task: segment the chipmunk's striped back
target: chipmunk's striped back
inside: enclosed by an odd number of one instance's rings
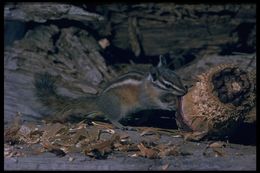
[[[128,73],[127,73],[121,76],[115,80],[111,82],[107,85],[102,92],[103,93],[107,92],[112,89],[124,86],[133,85],[140,85],[145,76],[144,75],[143,73],[139,72],[130,72]]]

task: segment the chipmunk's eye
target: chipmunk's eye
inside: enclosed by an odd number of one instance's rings
[[[166,88],[171,88],[171,85],[170,85],[166,83],[164,84]]]
[[[150,74],[152,78],[153,81],[156,81],[158,76],[158,74],[156,70],[157,69],[152,68],[154,69],[151,69]]]
[[[168,88],[166,89],[172,88],[172,85],[169,83],[165,81],[161,81],[161,82],[164,86],[164,87]]]
[[[157,76],[156,77],[156,73],[151,73],[152,79],[154,81],[155,81]]]

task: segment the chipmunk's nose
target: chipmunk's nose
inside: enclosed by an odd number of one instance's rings
[[[188,92],[188,86],[186,85],[184,86],[185,90],[185,94],[184,95]]]
[[[182,96],[186,94],[188,90],[187,89],[186,87],[180,87],[182,88],[178,88],[178,90],[174,90],[173,93],[174,95],[178,96]]]
[[[180,96],[182,96],[186,94],[187,94],[188,90],[188,86],[186,85],[182,87],[182,92],[180,92]]]

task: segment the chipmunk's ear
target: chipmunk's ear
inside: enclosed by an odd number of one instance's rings
[[[156,68],[152,67],[150,70],[150,71],[147,78],[148,80],[153,81],[157,80],[158,76],[158,70]]]
[[[166,67],[167,66],[167,62],[165,56],[161,55],[159,57],[159,62],[157,66],[158,67]]]

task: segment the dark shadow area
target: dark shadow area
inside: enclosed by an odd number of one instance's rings
[[[121,120],[121,123],[125,125],[134,126],[153,127],[159,128],[174,129],[178,129],[175,118],[175,113],[174,111],[156,110],[145,110],[136,113],[132,115],[127,117],[127,118]]]
[[[23,22],[17,21],[13,21],[5,20],[4,23],[4,46],[11,46],[15,40],[19,40],[23,38],[26,32],[26,24]]]
[[[105,60],[108,65],[114,65],[124,63],[130,64],[131,61],[137,64],[151,64],[154,66],[158,65],[160,55],[148,56],[142,54],[138,57],[136,57],[132,51],[126,49],[122,49],[113,45],[110,45],[103,51],[101,53]],[[175,70],[191,62],[197,58],[196,54],[200,51],[196,49],[192,49],[188,51],[186,50],[180,50],[179,52],[175,52],[173,53],[169,52],[161,55],[166,58],[166,60],[168,65],[170,69]]]
[[[141,111],[132,115],[131,116],[121,120],[122,125],[131,126],[152,127],[158,128],[173,129],[178,129],[175,118],[175,113],[174,111],[154,110],[144,110],[146,111]],[[251,124],[247,123],[243,123],[234,133],[227,138],[220,138],[215,140],[227,140],[231,143],[246,145],[256,145],[256,123]]]
[[[222,52],[221,50],[220,55],[232,55],[232,52],[239,52],[248,53],[252,53],[256,51],[254,46],[254,42],[253,44],[251,43],[250,45],[250,41],[252,41],[250,35],[251,34],[253,29],[254,29],[255,23],[251,23],[247,22],[249,23],[242,23],[239,25],[232,31],[231,30],[230,36],[239,38],[238,39],[237,42],[233,43],[228,43],[224,45],[221,46]]]
[[[107,65],[113,65],[122,63],[126,63],[129,64],[131,59],[132,60],[133,60],[134,54],[133,52],[129,50],[125,50],[114,46],[113,45],[109,45],[105,50],[101,51],[101,55],[103,56],[105,60]]]
[[[234,133],[234,134],[230,137],[229,142],[232,143],[247,145],[256,145],[256,123],[251,124],[247,123],[243,123]]]

